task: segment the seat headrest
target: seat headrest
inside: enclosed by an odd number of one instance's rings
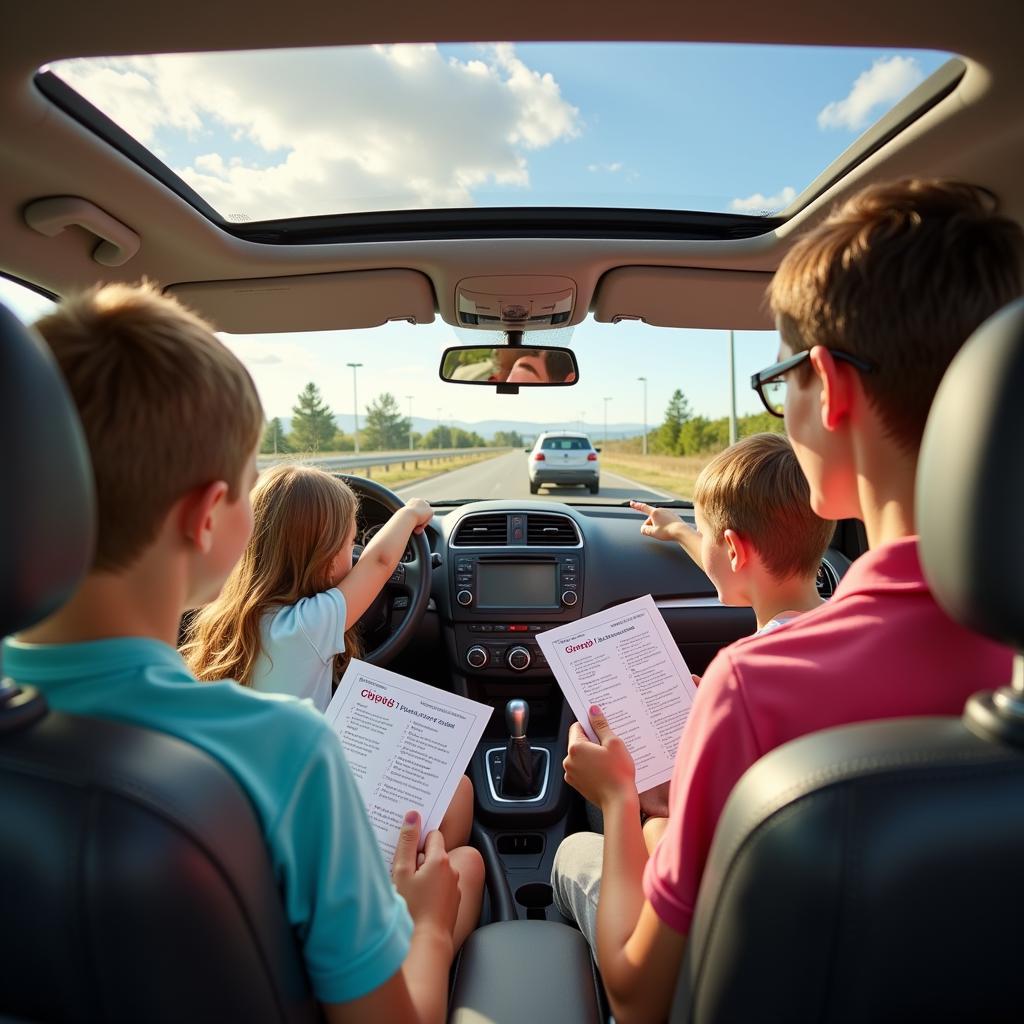
[[[53,356],[38,336],[0,304],[0,433],[9,447],[4,459],[3,495],[0,501],[0,637],[18,631],[46,617],[68,598],[90,566],[95,545],[96,509],[93,478],[84,435],[72,400]]]
[[[1024,650],[1024,533],[1021,529],[1021,513],[1024,508],[1024,302],[1023,298],[1007,306],[980,326],[954,358],[940,385],[926,424],[917,474],[916,506],[923,570],[936,598],[955,621],[1001,642]]]

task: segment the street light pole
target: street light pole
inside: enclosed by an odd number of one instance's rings
[[[734,331],[729,330],[729,357],[730,379],[730,405],[729,438],[730,445],[735,444],[737,440],[736,392],[735,371]]]
[[[648,452],[647,407],[647,379],[644,375],[636,379],[643,383],[643,424],[642,447],[642,455],[646,456]]]
[[[352,362],[345,364],[353,369],[353,390],[354,412],[354,450],[357,455],[360,451],[359,434],[358,400],[357,397],[357,369],[363,365],[362,363]]]
[[[409,403],[409,450],[414,451],[413,431],[412,408],[413,395],[407,395],[406,397]]]
[[[604,408],[604,428],[603,435],[604,443],[607,443],[608,438],[607,431],[607,403],[611,400],[613,396],[603,396]]]

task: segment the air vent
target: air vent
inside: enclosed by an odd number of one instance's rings
[[[529,514],[527,518],[527,544],[531,546],[576,546],[581,542],[575,525],[572,520],[565,516],[550,514]]]
[[[480,514],[468,516],[459,523],[452,542],[453,546],[502,546],[508,543],[508,532],[507,515],[503,514]]]
[[[823,599],[827,600],[831,598],[838,584],[838,575],[829,563],[823,561],[819,566],[816,577],[816,586],[819,596]]]

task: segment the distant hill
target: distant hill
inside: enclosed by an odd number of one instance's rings
[[[515,431],[521,434],[525,441],[532,441],[541,431],[561,429],[586,432],[596,444],[605,436],[603,423],[596,424],[571,420],[539,423],[526,421],[504,420],[489,420],[473,422],[456,419],[443,421],[446,425],[477,433],[490,441],[498,431]],[[608,423],[608,439],[619,439],[638,436],[643,432],[642,423]],[[421,435],[439,425],[437,419],[413,416],[413,431]],[[340,429],[347,433],[352,433],[354,426],[352,414],[337,414],[335,420]],[[285,434],[291,430],[291,418],[279,417]]]

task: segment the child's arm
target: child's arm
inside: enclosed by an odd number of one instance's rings
[[[417,866],[417,851],[420,829],[418,815],[402,827],[394,858],[393,877],[396,887],[406,900],[414,925],[410,947],[400,971],[367,995],[349,1002],[324,1005],[328,1024],[355,1024],[366,1020],[407,1021],[417,1024],[443,1024],[447,1015],[447,993],[450,967],[454,956],[452,934],[459,906],[458,876],[448,859],[440,833],[429,833],[424,848],[423,863]]]
[[[633,762],[623,743],[610,728],[603,714],[593,713],[590,720],[600,742],[593,744],[576,724],[571,732],[569,752],[565,762],[566,780],[601,808],[606,822],[601,884],[597,918],[597,951],[603,980],[617,1021],[628,1024],[639,1021],[661,1021],[667,1018],[685,945],[685,937],[664,925],[644,896],[642,880],[648,853],[640,823]]]
[[[354,566],[338,585],[346,604],[346,630],[352,627],[370,606],[394,571],[404,552],[411,534],[420,531],[431,519],[433,513],[428,503],[421,499],[413,499],[395,513],[371,540]]]
[[[680,545],[697,565],[701,566],[701,541],[700,534],[686,523],[675,513],[668,509],[654,507],[638,501],[630,501],[631,507],[649,516],[641,528],[642,535],[665,541],[675,541]]]

